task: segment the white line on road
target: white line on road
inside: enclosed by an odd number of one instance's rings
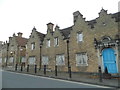
[[[103,86],[102,86],[90,84],[78,82],[65,80],[60,79],[56,79],[55,77],[55,79],[53,78],[41,76],[32,75],[23,73],[20,73],[8,71],[3,71],[6,72],[22,75],[25,75],[33,77],[41,78],[46,79],[59,81],[71,83],[83,85],[91,86],[99,88],[109,88],[111,87]]]

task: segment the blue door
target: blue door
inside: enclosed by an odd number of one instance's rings
[[[111,48],[106,48],[108,49],[104,49],[102,53],[103,58],[104,68],[105,70],[107,67],[108,73],[112,73],[110,74],[114,73],[118,73],[117,67],[116,64],[116,58],[115,51]]]

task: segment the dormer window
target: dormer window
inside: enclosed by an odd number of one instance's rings
[[[35,48],[35,43],[31,43],[31,50],[34,50]]]
[[[50,47],[50,39],[48,39],[47,42],[47,47]]]
[[[77,42],[82,42],[83,40],[83,33],[77,33]]]
[[[54,46],[58,46],[59,45],[59,41],[58,37],[55,37],[54,40]]]

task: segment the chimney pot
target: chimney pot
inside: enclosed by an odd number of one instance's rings
[[[22,36],[23,33],[19,32],[17,33],[19,37],[23,37]]]

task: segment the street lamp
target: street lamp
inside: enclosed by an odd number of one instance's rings
[[[41,69],[41,65],[42,57],[42,44],[40,44],[40,62],[39,71]]]

